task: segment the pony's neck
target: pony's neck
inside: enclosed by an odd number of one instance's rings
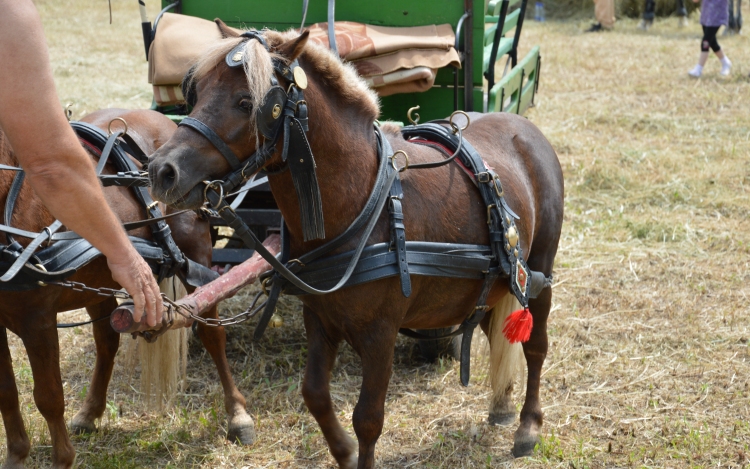
[[[378,164],[376,139],[373,126],[374,118],[366,115],[356,106],[341,104],[334,91],[319,85],[313,74],[310,78],[310,85],[305,92],[305,99],[308,103],[309,121],[308,139],[316,162],[316,172],[319,183],[323,210],[326,239],[303,243],[299,204],[289,171],[268,178],[272,192],[291,234],[292,253],[307,251],[323,244],[343,232],[362,210],[375,182]]]

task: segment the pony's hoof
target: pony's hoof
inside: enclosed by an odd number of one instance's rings
[[[539,443],[539,439],[531,437],[531,438],[516,439],[514,442],[514,446],[512,451],[512,455],[516,458],[532,456],[534,452],[535,446]]]
[[[96,433],[98,429],[94,423],[81,418],[74,417],[69,426],[70,434],[81,435]]]
[[[348,457],[343,461],[338,462],[341,469],[356,469],[358,465],[358,456],[355,450],[349,457]]]
[[[251,417],[245,414],[244,416],[234,418],[230,421],[227,436],[227,440],[242,445],[251,445],[254,443],[255,437],[254,423]]]
[[[516,412],[508,412],[506,413],[490,413],[488,416],[488,423],[491,425],[507,426],[513,424],[516,418]]]
[[[24,462],[6,460],[6,461],[1,467],[0,465],[0,469],[24,469],[25,467],[23,463]]]

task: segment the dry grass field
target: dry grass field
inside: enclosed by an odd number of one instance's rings
[[[419,363],[412,340],[399,339],[386,410],[386,420],[377,455],[377,467],[458,468],[750,467],[750,273],[750,77],[750,42],[746,36],[720,36],[720,42],[735,65],[731,78],[720,78],[718,61],[712,57],[701,80],[689,79],[686,72],[696,63],[701,29],[694,14],[688,27],[678,30],[675,18],[659,20],[648,34],[636,29],[636,20],[621,20],[613,32],[586,35],[587,20],[526,24],[521,49],[540,43],[544,61],[537,107],[527,113],[557,150],[566,178],[566,211],[563,236],[555,268],[554,310],[550,317],[550,348],[543,374],[542,401],[546,416],[543,441],[534,457],[514,461],[510,455],[514,428],[490,427],[486,422],[489,390],[483,349],[476,347],[471,387],[459,386],[457,362]],[[73,437],[80,468],[190,467],[311,468],[334,466],[319,428],[305,408],[299,389],[305,358],[305,341],[297,300],[285,298],[281,310],[287,325],[269,331],[260,343],[251,343],[252,325],[230,329],[229,355],[236,379],[256,423],[258,439],[249,449],[226,443],[222,392],[212,362],[196,340],[190,342],[187,384],[171,409],[161,412],[148,411],[137,389],[137,376],[118,362],[108,399],[110,404],[97,434]],[[102,107],[145,108],[151,103],[135,1],[113,0],[114,25],[109,25],[106,2],[45,0],[37,2],[44,20],[61,101],[74,103],[75,117]],[[80,408],[95,356],[89,327],[60,332],[68,419]],[[49,466],[50,450],[47,428],[33,404],[31,375],[20,340],[10,337],[24,415],[33,445],[28,467]],[[332,391],[341,418],[349,429],[362,373],[357,357],[344,346],[334,376]],[[225,314],[241,310],[244,296],[222,304]],[[85,317],[79,311],[60,315],[61,322]],[[519,409],[523,396],[522,383],[516,393]]]

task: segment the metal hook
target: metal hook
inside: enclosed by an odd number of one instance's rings
[[[71,108],[73,105],[73,103],[67,103],[64,110],[67,121],[70,122],[72,118],[73,112]]]
[[[420,109],[419,105],[416,106],[411,108],[410,108],[407,113],[407,118],[411,123],[413,125],[417,125],[420,119],[420,115],[417,113],[415,113],[415,118],[412,117],[412,113],[415,111]]]

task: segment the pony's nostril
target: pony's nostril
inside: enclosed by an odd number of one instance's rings
[[[177,173],[175,167],[170,163],[165,163],[158,169],[157,174],[157,179],[161,186],[166,190],[172,188],[175,184],[177,177]]]

